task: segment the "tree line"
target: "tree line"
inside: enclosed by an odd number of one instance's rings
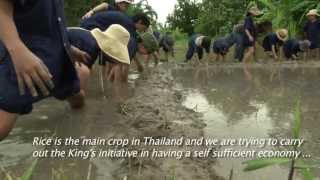
[[[234,25],[242,22],[248,9],[253,6],[258,6],[264,13],[264,15],[258,19],[258,22],[268,20],[272,22],[274,28],[287,28],[291,35],[297,35],[301,33],[303,25],[306,21],[305,14],[311,9],[320,9],[320,4],[319,0],[258,0],[239,0],[235,1],[231,0],[178,0],[178,2],[173,13],[167,17],[167,25],[169,29],[178,29],[189,35],[198,32],[211,36],[216,36],[223,35],[231,31]]]

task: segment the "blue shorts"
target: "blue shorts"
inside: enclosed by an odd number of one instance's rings
[[[42,50],[39,45],[40,42],[46,44],[42,47],[48,47],[50,43],[43,40],[38,42],[34,47],[30,46],[31,51],[40,58],[43,62],[48,68],[53,77],[53,81],[55,85],[54,89],[50,91],[50,95],[60,100],[64,100],[80,92],[80,82],[73,64],[70,60],[65,50],[61,47],[58,52],[51,52],[51,50],[47,48]],[[35,98],[31,96],[30,92],[26,89],[26,94],[22,96],[19,93],[17,78],[11,58],[6,49],[0,40],[0,109],[10,113],[19,114],[27,114],[31,112],[33,108],[33,103],[40,101],[45,98],[47,98],[39,93],[39,97]]]

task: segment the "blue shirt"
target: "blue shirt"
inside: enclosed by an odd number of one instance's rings
[[[161,33],[157,31],[154,31],[153,34],[156,38],[159,42],[160,41],[161,35]]]
[[[130,17],[129,17],[123,13],[118,11],[103,11],[105,12],[100,12],[96,14],[89,18],[85,19],[80,23],[80,27],[88,30],[92,30],[96,28],[98,28],[103,31],[104,31],[114,24],[118,24],[124,27],[130,34],[130,40],[128,46],[130,56],[131,60],[134,56],[136,52],[137,48],[137,34],[136,30],[135,25]]]
[[[311,43],[311,49],[320,48],[320,20],[316,20],[318,21],[312,23],[310,21],[305,24],[304,29],[305,34],[306,32],[307,37],[306,37]]]
[[[92,67],[98,57],[100,50],[96,40],[95,39],[92,35],[90,31],[84,29],[76,28],[69,28],[68,30],[68,34],[70,41],[70,43],[74,46],[87,53],[88,53],[91,58],[89,62],[84,64],[86,64],[90,69]]]
[[[276,33],[270,33],[264,38],[263,43],[263,47],[265,51],[272,51],[272,46],[275,46],[276,50],[277,51],[278,51],[278,47],[282,45],[282,41],[277,37]]]
[[[232,32],[228,37],[218,38],[213,44],[213,50],[216,54],[220,54],[225,55],[229,50],[232,45],[236,43],[236,38],[234,34]]]
[[[257,32],[255,24],[253,18],[251,16],[247,16],[245,19],[244,25],[244,29],[249,31],[251,35],[254,39],[255,42],[257,34],[256,32]],[[245,43],[251,45],[252,45],[252,42],[250,42],[249,38],[246,34],[245,36]]]
[[[283,48],[284,53],[287,59],[288,58],[292,58],[293,55],[298,55],[298,52],[301,52],[299,44],[299,40],[295,39],[290,39],[284,43]]]
[[[16,0],[14,4],[14,19],[19,35],[22,40],[30,49],[35,51],[39,49],[52,52],[60,52],[62,47],[69,53],[70,48],[70,44],[67,36],[65,19],[63,9],[63,0],[52,0],[48,1],[38,0]]]

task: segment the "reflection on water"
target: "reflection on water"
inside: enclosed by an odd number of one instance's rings
[[[204,119],[207,124],[205,131],[206,137],[230,138],[249,137],[266,138],[271,137],[276,138],[291,137],[292,122],[294,118],[293,111],[297,98],[301,99],[303,117],[302,132],[302,137],[308,141],[303,147],[304,153],[311,154],[314,160],[320,160],[320,133],[319,129],[320,101],[320,86],[319,82],[320,68],[310,68],[288,67],[276,68],[271,66],[269,67],[259,67],[254,68],[250,67],[212,67],[204,69],[178,69],[174,72],[174,76],[181,84],[182,88],[186,97],[183,103],[187,108],[193,109],[204,114]],[[243,167],[242,163],[244,159],[220,159],[215,168],[220,175],[228,177],[231,169],[234,169],[234,179],[239,180],[256,180],[265,177],[269,179],[287,179],[288,171],[286,166],[268,168],[254,172],[246,173],[242,172]],[[237,150],[242,147],[236,147]],[[320,176],[319,171],[317,176]]]

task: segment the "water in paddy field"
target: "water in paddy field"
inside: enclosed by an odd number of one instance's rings
[[[294,118],[294,110],[297,98],[301,98],[302,114],[303,117],[301,135],[307,142],[303,145],[303,152],[312,156],[312,160],[316,161],[320,161],[320,108],[320,68],[312,67],[302,67],[291,65],[279,68],[269,67],[253,67],[243,68],[242,66],[234,67],[225,67],[220,65],[216,67],[193,69],[176,69],[173,74],[184,93],[185,99],[183,103],[186,107],[194,110],[203,113],[203,118],[207,126],[205,129],[205,136],[214,138],[234,138],[245,137],[268,138],[279,138],[292,137],[292,126]],[[218,174],[228,179],[231,169],[233,169],[233,180],[244,180],[271,179],[280,180],[287,179],[289,166],[278,166],[266,168],[256,171],[246,173],[242,171],[244,167],[243,163],[245,159],[219,159],[215,167]],[[315,173],[317,177],[320,177],[320,171],[316,168]],[[244,147],[235,147],[235,149],[241,149]]]
[[[116,134],[121,136],[123,132],[127,131],[119,122],[119,118],[115,113],[117,110],[113,103],[111,103],[111,96],[109,84],[105,83],[105,93],[102,92],[99,75],[99,70],[94,72],[88,91],[88,96],[86,102],[87,106],[83,110],[77,111],[72,111],[67,103],[51,99],[46,100],[36,104],[33,113],[29,115],[20,117],[13,131],[8,138],[1,142],[0,149],[0,179],[4,178],[2,175],[2,170],[8,172],[12,175],[21,175],[27,168],[31,166],[33,159],[31,158],[33,151],[41,149],[41,147],[36,147],[32,146],[33,137],[49,137],[54,136],[64,138],[72,137],[76,138],[108,137],[112,137]],[[111,173],[117,166],[118,161],[110,161],[106,159],[103,161],[96,160],[68,159],[60,160],[62,159],[47,158],[39,161],[33,174],[35,179],[50,179],[55,173],[57,179],[61,179],[65,176],[71,179],[79,180],[80,179],[87,179],[89,171],[90,164],[93,164],[91,171],[91,179],[102,180],[108,177],[112,177]],[[140,75],[136,72],[132,72],[129,77],[130,84],[128,90],[128,96],[131,97],[134,91],[135,81]],[[89,135],[84,137],[83,134]]]

